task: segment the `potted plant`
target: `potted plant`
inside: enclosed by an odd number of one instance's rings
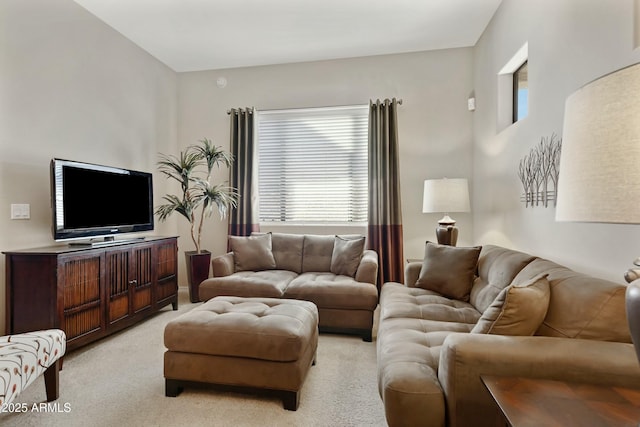
[[[191,238],[195,246],[195,251],[185,251],[190,300],[194,302],[199,302],[198,288],[200,283],[208,277],[211,252],[201,249],[201,240],[204,222],[205,218],[211,217],[216,207],[221,219],[225,218],[229,208],[236,206],[238,195],[235,189],[226,185],[212,183],[212,173],[216,167],[225,166],[229,167],[233,161],[232,155],[205,138],[197,145],[189,146],[177,156],[161,154],[158,163],[158,170],[168,178],[179,182],[181,186],[181,195],[168,194],[163,197],[165,203],[157,207],[155,212],[161,222],[165,220],[173,213],[177,212],[189,221]]]

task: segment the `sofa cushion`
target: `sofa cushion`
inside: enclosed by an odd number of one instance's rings
[[[626,285],[616,283],[577,272],[548,260],[538,258],[530,263],[518,274],[514,280],[525,280],[543,272],[548,273],[551,295],[546,316],[536,335],[632,343],[626,316],[625,301]]]
[[[424,260],[416,286],[425,289],[434,291],[446,297],[468,302],[476,271],[481,247],[457,247],[426,242]]]
[[[433,325],[437,324],[432,322],[459,323],[466,324],[466,331],[470,330],[477,322],[481,314],[469,303],[444,297],[435,292],[419,288],[410,288],[398,283],[388,282],[382,287],[380,300],[384,302],[380,308],[380,319],[384,320],[392,318],[410,318],[423,320]]]
[[[418,329],[411,329],[398,322],[392,333],[383,334],[382,342],[378,334],[377,360],[379,393],[384,403],[387,425],[394,426],[443,426],[445,417],[444,398],[437,376],[437,370],[441,343],[447,335],[440,332],[436,333],[426,333]],[[392,319],[400,321],[404,319]]]
[[[319,308],[351,309],[374,311],[378,303],[378,294],[376,286],[369,283],[357,282],[352,278],[331,273],[320,273],[308,272],[294,278],[285,290],[283,297],[311,301],[315,303]]]
[[[289,284],[298,274],[285,270],[266,270],[262,271],[248,271],[238,272],[228,276],[208,278],[199,285],[199,295],[201,300],[205,301],[217,296],[263,297],[269,297],[278,298],[282,297],[286,288]]]
[[[438,369],[439,353],[440,347],[448,335],[455,332],[469,333],[469,325],[458,323],[441,324],[445,327],[425,331],[424,326],[426,321],[415,319],[395,318],[397,319],[387,319],[384,324],[384,333],[379,333],[378,337],[379,343],[379,357],[389,362],[399,359],[404,362],[409,361],[426,365],[433,369]]]
[[[444,425],[445,414],[444,409],[444,397],[437,376],[437,371],[443,342],[450,334],[458,332],[469,332],[472,325],[454,322],[433,322],[421,319],[399,318],[389,318],[380,323],[377,340],[378,380],[380,394],[384,402],[386,416],[389,425],[422,425],[435,426]]]
[[[276,264],[276,269],[292,271],[298,273],[302,273],[302,263],[303,251],[304,235],[281,233],[272,233],[272,250]]]
[[[305,235],[304,238],[303,251],[302,272],[330,272],[335,236],[329,235]]]
[[[339,236],[335,236],[334,245],[332,253],[330,271],[335,274],[340,275],[344,275],[354,277],[355,275],[363,255],[365,240],[364,236],[359,237],[354,239],[346,238]]]
[[[501,291],[512,283],[516,275],[529,263],[535,258],[534,256],[524,253],[493,245],[487,245],[482,248],[478,263],[478,276],[474,281],[470,296],[470,302],[479,312],[483,313],[493,302]]]
[[[493,303],[485,310],[477,324],[470,333],[484,333],[504,335],[530,336],[534,334],[544,319],[549,305],[550,291],[546,273],[542,273],[521,283],[514,282],[500,292]]]
[[[274,269],[276,264],[272,251],[272,237],[270,233],[265,234],[259,234],[248,236],[229,236],[230,246],[231,250],[234,254],[235,271],[252,271]]]

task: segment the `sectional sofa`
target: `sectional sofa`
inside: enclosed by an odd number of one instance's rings
[[[487,426],[504,425],[501,415],[481,381],[481,375],[519,376],[640,388],[640,367],[631,340],[625,313],[625,285],[588,276],[539,257],[496,246],[469,248],[444,247],[427,242],[424,261],[406,265],[405,283],[384,283],[380,297],[380,323],[377,336],[378,384],[389,426]]]
[[[213,277],[202,282],[199,287],[200,300],[205,301],[217,296],[261,297],[306,300],[316,304],[319,314],[319,327],[322,332],[350,333],[360,335],[366,341],[371,341],[374,312],[378,304],[377,274],[378,270],[378,259],[375,251],[364,249],[365,241],[364,236],[309,235],[281,233],[255,233],[247,237],[229,236],[230,252],[212,259]]]

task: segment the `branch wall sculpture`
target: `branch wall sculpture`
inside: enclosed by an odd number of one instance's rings
[[[553,134],[549,137],[542,137],[540,143],[531,149],[530,153],[520,160],[518,175],[524,188],[520,200],[525,203],[525,207],[543,206],[548,207],[551,200],[556,206],[556,197],[562,139]]]

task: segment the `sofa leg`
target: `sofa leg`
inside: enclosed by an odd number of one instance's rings
[[[285,410],[296,411],[299,406],[299,392],[283,392],[282,400],[283,402],[283,406]]]
[[[370,330],[366,330],[368,331],[363,332],[362,336],[362,340],[365,342],[372,342],[372,331]]]
[[[59,372],[61,363],[61,359],[57,359],[50,367],[46,369],[44,373],[45,387],[47,399],[47,402],[49,402],[57,400],[59,396]]]
[[[165,379],[165,396],[170,397],[176,397],[183,391],[183,387],[181,386],[179,381],[170,379]]]

